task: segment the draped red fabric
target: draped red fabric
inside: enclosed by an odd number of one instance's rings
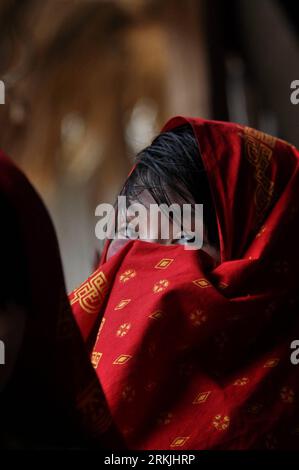
[[[193,118],[175,117],[166,124],[163,132],[188,122],[193,127],[209,182],[217,216],[222,261],[216,268],[208,255],[201,250],[189,251],[178,245],[164,246],[137,240],[131,241],[106,262],[105,253],[99,267],[91,277],[70,295],[74,314],[87,345],[93,365],[104,390],[112,415],[129,448],[140,449],[299,449],[299,368],[290,362],[290,343],[299,336],[298,301],[298,267],[299,263],[298,236],[298,196],[299,192],[298,151],[294,146],[256,130],[235,124]]]
[[[5,246],[1,245],[1,267],[0,316],[8,301],[20,304],[26,314],[26,328],[23,342],[15,370],[9,383],[0,395],[0,447],[10,446],[19,447],[52,446],[86,446],[95,443],[101,447],[121,447],[121,440],[114,428],[104,395],[91,364],[83,341],[72,314],[66,292],[58,246],[55,233],[49,216],[38,195],[21,171],[1,151],[0,156],[0,197],[1,209],[5,211],[6,219],[2,212],[1,240],[5,240]]]

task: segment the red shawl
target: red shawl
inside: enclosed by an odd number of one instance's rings
[[[55,233],[48,214],[39,197],[26,178],[1,151],[0,156],[0,196],[1,208],[5,210],[6,218],[2,212],[1,241],[5,240],[5,246],[1,245],[1,276],[0,309],[5,307],[6,302],[15,302],[25,309],[27,321],[24,340],[13,376],[0,396],[0,447],[81,446],[89,445],[94,441],[103,446],[121,447],[120,442],[112,426],[112,420],[101,388],[98,383],[96,375],[91,365],[83,342],[71,312],[65,288],[59,251]]]
[[[73,311],[89,350],[92,363],[102,385],[114,419],[129,448],[142,449],[299,449],[299,367],[292,365],[290,343],[299,337],[298,302],[298,196],[299,192],[298,149],[285,142],[250,128],[230,123],[191,118],[175,117],[165,125],[163,132],[189,122],[196,136],[209,182],[217,216],[222,261],[215,269],[210,258],[201,250],[189,251],[178,245],[165,246],[132,240],[106,263],[104,254],[101,265],[89,279],[70,295]]]

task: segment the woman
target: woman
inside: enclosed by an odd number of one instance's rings
[[[70,295],[74,314],[83,336],[115,422],[130,449],[295,449],[299,447],[298,370],[290,361],[290,343],[299,336],[297,267],[299,261],[296,246],[298,235],[298,151],[287,143],[253,129],[234,124],[192,118],[176,117],[169,121],[151,145],[138,155],[136,163],[121,193],[131,203],[204,203],[204,245],[198,250],[185,249],[190,241],[182,229],[182,238],[171,237],[166,241],[157,236],[147,240],[108,240],[99,267],[91,277]]]
[[[0,338],[5,347],[5,364],[0,364],[0,448],[80,448],[95,445],[99,447],[121,447],[121,441],[114,427],[103,393],[85,350],[80,334],[73,319],[65,290],[63,275],[56,236],[48,214],[42,202],[26,178],[4,154],[0,152],[0,205],[2,221],[0,236],[1,245],[0,298]]]

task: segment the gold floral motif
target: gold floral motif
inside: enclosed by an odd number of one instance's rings
[[[166,412],[162,412],[159,416],[157,420],[158,424],[162,425],[166,425],[170,423],[172,421],[173,415],[172,413]]]
[[[124,324],[120,325],[116,333],[116,336],[120,337],[124,337],[129,331],[131,327],[131,323],[122,323]]]
[[[128,281],[136,276],[136,271],[133,269],[128,269],[122,273],[119,277],[120,282],[124,283]]]
[[[125,401],[129,402],[133,402],[136,394],[136,392],[133,386],[129,385],[126,385],[122,392],[122,397],[124,400]]]
[[[242,386],[246,385],[249,381],[249,378],[245,377],[238,379],[234,382],[234,384],[232,385],[238,386]]]
[[[207,318],[207,317],[203,310],[197,309],[190,314],[190,319],[193,325],[195,326],[199,326],[206,322]]]
[[[280,396],[283,402],[288,403],[293,403],[295,400],[295,394],[294,390],[289,387],[285,386],[281,389],[280,394]]]
[[[153,288],[153,292],[155,293],[159,293],[165,290],[169,285],[169,281],[165,279],[162,279],[154,284]]]
[[[213,420],[213,425],[217,430],[222,431],[226,430],[229,426],[230,424],[230,420],[229,416],[219,414],[215,416]]]

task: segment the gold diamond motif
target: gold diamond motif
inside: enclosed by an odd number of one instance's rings
[[[211,287],[209,286],[211,286],[210,282],[203,278],[199,279],[192,281],[195,285],[201,288]]]
[[[224,282],[220,282],[218,285],[219,289],[223,290],[227,288],[228,286],[228,284]]]
[[[278,358],[273,358],[271,359],[270,359],[265,363],[263,367],[265,368],[276,367],[278,364],[280,359]]]
[[[164,258],[160,260],[155,266],[156,269],[166,269],[174,260],[175,259],[170,259]]]
[[[130,355],[123,355],[125,354],[118,356],[117,359],[114,360],[113,364],[120,365],[124,364],[130,360],[132,356]]]
[[[184,445],[190,437],[190,436],[186,437],[176,437],[172,442],[170,445],[172,447],[180,447]]]
[[[123,309],[131,300],[132,299],[124,299],[122,300],[118,303],[114,309],[115,310]]]
[[[162,318],[163,314],[164,313],[160,310],[159,310],[157,311],[156,311],[149,315],[149,319],[150,318],[157,320],[161,318]]]
[[[208,392],[201,392],[198,394],[193,402],[193,404],[200,404],[206,402],[206,401],[211,393],[211,391],[206,391]]]

